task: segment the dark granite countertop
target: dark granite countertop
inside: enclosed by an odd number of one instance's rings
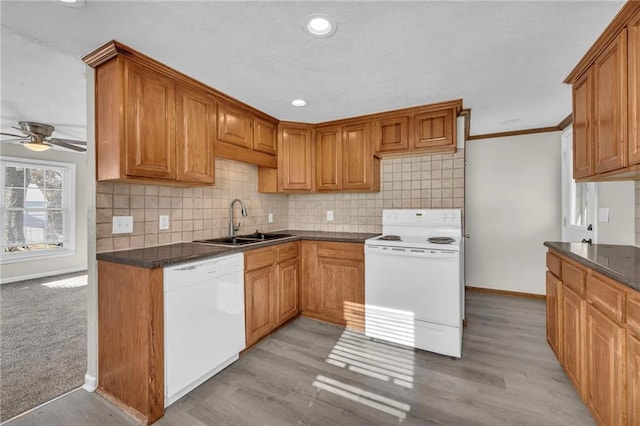
[[[241,246],[221,246],[206,244],[185,242],[153,247],[98,253],[97,260],[130,265],[150,269],[158,268],[176,264],[220,256],[293,241],[302,240],[345,242],[363,243],[367,239],[380,234],[371,233],[333,232],[297,230],[279,230],[271,233],[293,234],[291,238],[262,242]]]
[[[585,243],[545,242],[544,245],[549,248],[556,250],[562,254],[584,265],[637,291],[640,291],[640,248],[633,246],[619,245],[597,244],[590,245]]]

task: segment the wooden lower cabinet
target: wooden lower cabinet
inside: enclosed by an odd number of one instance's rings
[[[144,424],[150,424],[164,415],[164,329],[163,306],[163,268],[148,269],[102,261],[98,261],[98,371],[99,383],[97,391],[126,412]]]
[[[586,301],[579,296],[569,288],[563,285],[562,292],[562,311],[561,334],[562,350],[561,348],[563,366],[569,378],[573,383],[584,401],[585,398],[585,355],[584,351],[585,323]]]
[[[640,425],[640,336],[635,336],[628,332],[627,339],[627,401],[628,405],[627,410],[627,425]]]
[[[588,354],[587,358],[588,376],[588,403],[592,413],[600,425],[619,425],[624,424],[624,380],[623,373],[625,330],[600,312],[594,306],[589,306],[587,313],[587,340],[586,345]]]
[[[261,338],[271,332],[275,326],[276,322],[276,297],[275,274],[272,266],[268,266],[260,269],[245,272],[245,314],[246,340],[247,346],[253,345]]]
[[[364,330],[364,244],[354,243],[303,241],[302,246],[302,272],[301,307],[303,315],[360,330]]]
[[[299,242],[294,242],[249,251],[245,252],[245,313],[246,341],[247,347],[251,346],[285,322],[299,314],[298,302],[299,284]]]
[[[559,359],[560,363],[599,425],[624,426],[640,426],[640,293],[555,252],[547,257],[547,267],[561,272],[562,280],[548,270],[546,279],[547,293],[547,340]],[[552,260],[557,257],[561,260],[561,266]],[[558,323],[558,330],[554,328],[553,323]],[[584,288],[584,294],[577,293]],[[554,349],[557,344],[560,350]]]
[[[561,284],[560,280],[555,275],[548,271],[546,272],[546,299],[547,315],[546,319],[547,339],[548,343],[558,359],[562,358],[560,350],[560,332],[559,327],[561,322],[559,304],[559,300]]]

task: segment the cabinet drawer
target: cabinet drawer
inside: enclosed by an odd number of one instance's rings
[[[245,271],[250,271],[258,269],[269,266],[273,264],[275,260],[275,251],[273,247],[269,247],[265,248],[252,250],[245,252]]]
[[[277,262],[279,263],[289,259],[293,259],[298,257],[299,250],[297,241],[292,243],[288,243],[276,247],[277,253]]]
[[[640,337],[640,292],[636,292],[631,296],[627,298],[626,306],[627,322],[627,326],[630,332]]]
[[[578,267],[573,264],[566,261],[562,261],[561,272],[561,279],[564,285],[568,286],[581,296],[584,296],[586,283],[586,271],[583,269]]]
[[[558,278],[561,277],[561,259],[550,252],[547,252],[546,257],[546,265],[548,270]]]
[[[322,257],[335,258],[349,260],[355,260],[364,261],[364,245],[356,243],[340,243],[328,242],[326,243],[317,243],[318,250],[317,253],[318,257]]]
[[[601,312],[620,324],[622,323],[624,318],[625,298],[624,291],[613,281],[597,273],[593,272],[587,279],[587,298],[588,302],[598,308]]]

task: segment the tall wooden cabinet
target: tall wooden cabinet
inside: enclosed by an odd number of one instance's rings
[[[301,307],[303,315],[360,330],[364,330],[364,245],[357,243],[347,243],[302,241],[302,280],[304,284],[301,291]]]
[[[640,2],[628,1],[603,33],[581,60],[564,82],[573,85],[574,159],[574,179],[585,181],[633,179],[640,179],[640,142],[638,138],[638,124],[640,120],[639,76],[640,58]]]
[[[547,253],[547,339],[564,369],[599,425],[636,426],[640,422],[640,293],[555,252]],[[558,345],[559,351],[553,346]]]
[[[343,169],[343,128],[338,125],[330,125],[332,126],[317,127],[315,131],[316,178],[316,189],[319,191],[334,191],[342,189]]]
[[[312,141],[313,130],[311,126],[290,123],[279,126],[278,149],[278,187],[285,191],[311,191],[314,187],[314,166],[313,168],[314,157]]]

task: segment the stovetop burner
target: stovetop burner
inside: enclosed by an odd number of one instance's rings
[[[449,244],[453,243],[456,239],[449,237],[431,237],[427,239],[430,243],[439,244]]]
[[[402,241],[401,237],[397,235],[384,235],[378,238],[379,240],[392,241]]]

